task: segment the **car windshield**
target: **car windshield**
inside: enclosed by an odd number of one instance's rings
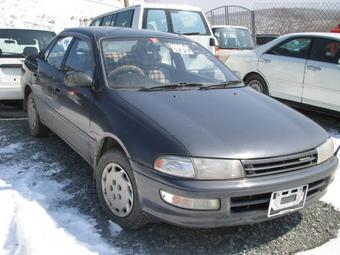
[[[205,85],[230,84],[238,79],[224,64],[219,61],[208,51],[197,43],[188,40],[184,40],[157,38],[130,38],[128,39],[106,39],[102,40],[102,53],[104,61],[107,80],[111,87],[120,88],[139,88],[162,87],[178,84],[192,85],[199,84]]]
[[[214,35],[218,41],[220,49],[252,49],[254,48],[253,41],[252,37],[247,29],[237,28],[214,28],[213,31]]]
[[[46,46],[55,34],[53,32],[45,31],[30,30],[20,29],[0,29],[0,57],[25,57],[37,53]]]
[[[171,22],[173,27],[174,33],[182,34],[187,35],[210,35],[210,31],[208,30],[207,25],[203,16],[200,12],[191,11],[177,10],[170,10],[170,14]]]

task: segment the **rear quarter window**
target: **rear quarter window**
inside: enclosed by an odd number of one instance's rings
[[[130,9],[132,10],[123,11],[116,14],[117,16],[115,21],[114,26],[119,27],[131,27],[132,25],[134,10],[135,9]]]

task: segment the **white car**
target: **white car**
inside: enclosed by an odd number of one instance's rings
[[[95,17],[89,26],[105,26],[128,27],[138,29],[146,29],[181,34],[197,42],[215,54],[215,46],[217,46],[216,40],[213,36],[210,26],[202,10],[198,7],[186,5],[165,4],[145,3],[121,9]]]
[[[332,33],[297,33],[283,36],[260,47],[253,51],[236,53],[232,54],[226,61],[226,65],[238,75],[249,86],[261,92],[277,98],[286,100],[306,106],[306,105],[316,107],[338,112],[340,111],[340,34]]]
[[[21,86],[22,64],[26,56],[38,53],[43,48],[44,48],[55,35],[55,33],[50,31],[23,29],[6,28],[0,29],[0,100],[23,100],[23,92]]]
[[[239,26],[219,25],[213,25],[212,28],[213,33],[218,42],[219,49],[216,53],[216,56],[224,63],[230,55],[235,52],[254,50],[254,41],[252,37],[248,28]]]

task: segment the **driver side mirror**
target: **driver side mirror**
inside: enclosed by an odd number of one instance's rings
[[[93,78],[87,74],[83,72],[75,71],[69,71],[65,74],[64,83],[64,84],[70,87],[92,87],[93,83]]]
[[[338,60],[338,64],[340,65],[340,57]]]

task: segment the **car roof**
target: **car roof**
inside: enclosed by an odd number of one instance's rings
[[[11,30],[20,30],[35,31],[50,32],[55,33],[54,31],[40,28],[26,28],[14,27],[16,28],[10,27],[0,27],[0,30],[6,30],[4,29]]]
[[[212,25],[211,28],[234,28],[245,29],[250,30],[246,27],[240,26],[226,25]]]
[[[324,37],[336,39],[340,39],[340,34],[336,33],[326,32],[304,32],[302,33],[294,33],[281,36],[283,37],[300,36],[305,36],[320,37]]]
[[[61,33],[78,33],[86,35],[97,40],[104,37],[118,38],[149,37],[154,37],[172,39],[180,39],[189,40],[183,36],[175,34],[167,33],[158,31],[141,29],[137,29],[117,27],[101,26],[100,27],[92,26],[90,27],[82,27],[66,29]]]
[[[94,18],[94,19],[98,19],[111,14],[111,13],[115,13],[123,11],[132,9],[137,7],[148,8],[167,9],[183,10],[188,11],[196,11],[203,12],[201,8],[196,6],[188,5],[174,4],[154,3],[142,3],[140,4],[134,5],[124,8],[116,9],[109,12],[104,13],[95,17]]]

